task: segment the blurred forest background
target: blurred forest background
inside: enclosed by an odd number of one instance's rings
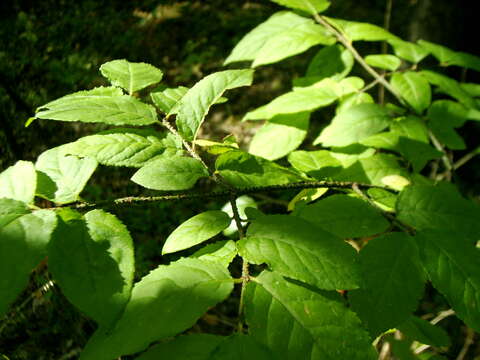
[[[180,1],[158,0],[76,0],[0,0],[0,171],[21,159],[34,161],[42,151],[103,129],[98,125],[37,121],[27,128],[23,125],[40,105],[71,92],[107,84],[98,71],[101,64],[114,58],[151,63],[164,71],[164,84],[170,87],[182,85],[190,86],[209,73],[222,69],[222,63],[236,43],[250,30],[281,8],[266,0],[216,0]],[[94,328],[94,324],[80,314],[53,288],[45,294],[35,291],[50,280],[44,265],[35,270],[29,288],[5,319],[0,319],[0,358],[6,354],[11,359],[75,359]],[[423,39],[445,45],[455,50],[480,55],[480,45],[473,35],[478,34],[477,16],[467,0],[392,0],[390,31],[406,40]],[[302,75],[309,60],[318,49],[312,49],[306,53],[289,59],[277,65],[261,67],[256,73],[254,86],[229,93],[230,102],[212,113],[204,137],[219,139],[231,132],[243,143],[248,140],[255,128],[237,122],[244,113],[267,102],[288,89],[292,78]],[[114,209],[115,213],[127,224],[135,241],[138,278],[165,260],[159,256],[161,244],[165,238],[179,223],[192,215],[193,203],[181,203],[152,205],[146,208]],[[100,168],[87,188],[85,197],[91,200],[146,192],[129,182],[129,170]],[[333,17],[384,25],[387,0],[332,0],[332,5],[326,14]],[[465,168],[461,180],[465,192],[480,193],[480,170],[473,165]],[[463,328],[458,320],[453,319],[447,325],[451,334],[458,334],[459,342],[451,347],[454,355],[463,344]],[[479,130],[475,123],[462,130],[469,148],[478,143]],[[198,324],[204,332],[219,325],[215,313]],[[444,303],[442,299],[433,297],[424,310],[435,312],[441,310]],[[361,52],[380,52],[380,43],[359,44]],[[480,82],[477,74],[467,73],[467,81]],[[213,201],[202,207],[217,208],[224,204]],[[451,75],[458,78],[465,75],[455,68]],[[173,206],[174,211],[166,211],[167,206]],[[354,68],[357,73],[362,74],[361,68]]]

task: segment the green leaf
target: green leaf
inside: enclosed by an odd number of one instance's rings
[[[0,198],[8,198],[20,201],[29,204],[33,203],[36,189],[37,175],[33,163],[25,161],[19,161],[0,173]]]
[[[229,215],[222,211],[214,210],[198,214],[179,225],[167,238],[162,250],[162,254],[166,254],[175,252],[186,249],[201,243],[209,239],[223,231],[230,224],[231,220]]]
[[[343,35],[352,41],[384,41],[388,40],[399,39],[397,37],[386,30],[378,26],[372,24],[366,23],[342,20],[341,19],[327,18],[328,22],[332,24],[343,33]]]
[[[325,11],[330,5],[330,1],[326,0],[270,0],[276,3],[290,8],[304,11],[313,14],[319,13]]]
[[[224,63],[225,65],[233,62],[254,60],[261,51],[263,46],[267,43],[267,41],[277,36],[281,38],[283,33],[295,32],[295,28],[296,28],[302,25],[312,23],[312,20],[298,15],[292,12],[286,11],[281,11],[274,14],[264,22],[259,25],[243,37],[242,39],[235,47]]]
[[[447,333],[440,327],[434,325],[429,322],[418,317],[412,316],[408,320],[397,327],[405,336],[413,340],[415,340],[421,343],[437,347],[450,346],[450,339]]]
[[[380,212],[364,201],[355,197],[344,195],[333,195],[324,199],[298,209],[293,214],[311,222],[325,230],[343,239],[365,237],[381,233],[388,229],[390,225],[388,221],[382,216]]]
[[[294,86],[309,86],[322,80],[328,78],[338,81],[346,77],[350,72],[354,64],[354,59],[352,54],[342,46],[338,44],[334,44],[323,48],[313,57],[308,67],[305,77],[294,79]]]
[[[121,87],[131,94],[148,86],[160,82],[163,76],[162,71],[152,65],[144,63],[134,63],[123,59],[121,60],[115,60],[105,63],[100,67],[100,71],[104,77],[105,77],[111,81],[112,85]]]
[[[399,220],[412,226],[418,230],[433,229],[443,229],[447,231],[456,231],[458,243],[465,242],[464,236],[470,238],[472,242],[478,240],[478,235],[480,232],[480,224],[478,221],[480,214],[480,207],[474,203],[463,198],[455,187],[451,184],[442,182],[435,186],[427,185],[414,185],[406,187],[400,194],[397,203],[397,216]]]
[[[157,107],[166,114],[175,114],[178,109],[178,104],[185,94],[188,92],[189,88],[184,86],[180,86],[176,88],[168,88],[162,91],[157,91],[150,94],[152,100]]]
[[[144,103],[130,96],[114,94],[110,95],[103,95],[104,92],[95,91],[95,89],[90,91],[83,91],[68,95],[48,103],[37,109],[36,118],[64,121],[78,121],[90,123],[97,122],[113,125],[128,125],[139,126],[152,124],[158,122],[156,112],[154,107]]]
[[[399,39],[389,39],[388,42],[393,48],[396,55],[399,57],[416,64],[425,58],[429,53],[427,50],[417,44],[406,41]]]
[[[158,344],[151,348],[136,359],[137,360],[156,360],[164,358],[171,360],[210,360],[212,355],[219,346],[227,337],[200,333],[202,334],[198,334],[182,335],[170,341]]]
[[[420,115],[431,103],[431,90],[428,81],[417,72],[410,71],[403,73],[394,73],[391,79],[391,85],[410,106]]]
[[[480,58],[477,56],[463,52],[454,51],[444,46],[439,45],[434,43],[423,40],[419,40],[418,43],[424,48],[428,51],[444,66],[456,65],[464,68],[471,69],[476,71],[480,71]]]
[[[365,103],[374,103],[374,98],[373,100],[372,96],[367,93],[363,92],[358,92],[350,94],[349,94],[339,99],[339,102],[336,108],[336,113],[337,115],[346,110],[354,106]]]
[[[249,152],[254,155],[262,157],[269,160],[276,160],[285,156],[300,146],[307,134],[309,123],[309,113],[300,113],[294,114],[278,115],[273,118],[262,127],[258,129],[250,143]]]
[[[474,83],[460,83],[460,85],[464,91],[465,90],[470,96],[475,97],[480,97],[480,84]]]
[[[333,103],[338,97],[334,90],[332,88],[324,87],[319,88],[314,85],[306,88],[299,88],[278,97],[266,105],[260,107],[253,111],[247,113],[243,119],[244,120],[270,119],[277,115],[284,114],[294,114],[302,112],[310,112],[319,108],[327,106]]]
[[[283,167],[265,159],[248,154],[240,151],[233,150],[219,156],[216,161],[216,168],[220,175],[228,181],[232,185],[239,188],[246,187],[277,185],[286,184],[292,182],[296,182],[304,180],[301,176],[289,169]]]
[[[0,198],[0,228],[6,226],[13,221],[20,217],[29,213],[29,210],[27,204],[17,200],[5,198]]]
[[[249,332],[254,338],[268,347],[274,353],[274,358],[289,360],[305,359],[312,360],[336,360],[340,359],[359,360],[372,360],[377,358],[367,333],[362,327],[360,322],[356,315],[343,304],[338,294],[321,291],[314,291],[285,280],[280,275],[265,271],[246,286],[247,290],[245,298],[247,322],[249,326]]]
[[[412,351],[410,342],[405,340],[398,340],[393,338],[389,338],[388,341],[390,345],[392,353],[395,357],[396,359],[409,360],[419,360],[419,359]]]
[[[351,289],[358,288],[360,284],[359,270],[357,264],[356,251],[348,244],[311,223],[297,217],[286,215],[273,215],[262,217],[252,222],[248,229],[247,238],[238,241],[238,249],[241,256],[249,262],[255,264],[265,263],[276,273],[313,285],[318,288],[330,290],[341,289]]]
[[[475,100],[461,87],[460,83],[453,79],[435,72],[426,70],[418,72],[427,79],[427,81],[436,86],[440,89],[440,91],[456,99],[465,106],[469,108],[477,108]]]
[[[125,309],[122,316],[111,330],[107,331],[98,330],[90,340],[81,355],[80,360],[96,360],[115,359],[120,356],[134,353],[144,350],[152,342],[176,335],[191,327],[208,309],[225,299],[233,289],[233,281],[225,267],[210,261],[203,261],[199,259],[184,258],[167,266],[161,265],[150,273],[134,286],[130,300]]]
[[[97,162],[93,159],[88,157],[83,159],[67,155],[67,145],[64,145],[44,151],[38,158],[35,167],[38,173],[37,195],[61,204],[77,201],[81,192],[89,179],[97,167]]]
[[[480,331],[480,251],[473,245],[461,240],[456,230],[428,230],[418,232],[416,236],[420,249],[423,262],[433,286],[442,293],[455,311],[456,315],[465,322],[468,326],[477,331]]]
[[[166,157],[174,155],[181,155],[182,151],[182,146],[181,141],[178,137],[171,134],[161,134],[151,130],[132,129],[119,129],[94,135],[83,137],[72,143],[65,145],[65,151],[69,154],[75,155],[81,157],[90,157],[94,159],[102,165],[134,167],[141,167],[151,160],[161,157]]]
[[[403,136],[400,136],[398,132],[394,131],[390,131],[373,135],[366,139],[361,141],[362,144],[372,147],[396,151],[402,155],[407,160],[411,163],[414,171],[417,172],[421,171],[430,160],[440,158],[443,154],[443,153],[435,149],[427,143],[418,140]]]
[[[308,22],[301,24],[268,39],[263,45],[261,49],[257,54],[252,64],[252,67],[257,67],[261,65],[271,64],[280,61],[284,59],[304,52],[315,45],[333,45],[337,40],[322,26],[318,25],[312,20],[308,19]]]
[[[56,217],[55,212],[48,210],[40,210],[28,214],[24,204],[16,200],[4,199],[0,199],[0,272],[2,275],[0,278],[0,318],[4,315],[10,305],[25,288],[28,284],[30,273],[37,265],[47,255],[46,248],[56,224]]]
[[[150,95],[152,100],[157,107],[166,114],[169,115],[175,114],[178,112],[179,102],[188,91],[189,87],[180,86],[176,88],[168,88],[162,91],[152,92]],[[221,97],[214,103],[217,104],[222,103],[227,101],[226,97]]]
[[[390,126],[391,131],[400,136],[426,143],[427,144],[429,143],[429,139],[428,130],[425,124],[424,120],[416,116],[405,116],[407,117],[402,117],[391,123]]]
[[[464,140],[454,129],[462,126],[467,121],[468,111],[462,104],[448,100],[440,100],[433,102],[428,111],[427,116],[429,120],[429,127],[433,133],[441,143],[454,150],[461,150],[466,148]]]
[[[386,109],[376,104],[363,103],[349,108],[334,117],[332,121],[321,133],[314,141],[315,145],[320,143],[324,146],[336,146],[341,147],[356,143],[365,138],[381,131],[388,126],[390,120],[388,112]]]
[[[381,181],[384,177],[392,175],[399,175],[408,179],[408,174],[406,170],[400,166],[396,157],[388,154],[377,154],[366,158],[361,158],[340,172],[340,173],[333,176],[334,179],[340,181],[351,181],[370,184],[380,186],[386,185]]]
[[[401,64],[401,60],[397,57],[393,55],[385,54],[380,54],[376,55],[369,55],[365,57],[365,62],[371,66],[376,67],[382,69],[393,71],[397,70]]]
[[[184,190],[192,188],[199,178],[210,176],[208,172],[199,160],[187,157],[174,156],[169,158],[161,158],[150,162],[141,168],[132,176],[131,180],[140,185],[149,189],[160,190]]]
[[[271,356],[267,349],[258,343],[250,336],[239,334],[235,334],[227,337],[204,334],[193,334],[178,337],[171,341],[159,344],[140,356],[137,360],[156,360],[164,358],[171,360],[223,360],[227,359],[236,360],[249,360],[253,359],[264,360],[271,360]]]
[[[305,173],[308,175],[320,180],[330,177],[341,170],[342,163],[334,157],[333,157],[329,151],[323,150],[316,151],[295,151],[289,154],[288,159],[289,163],[297,170]]]
[[[201,249],[197,251],[189,257],[197,258],[204,261],[210,261],[215,262],[224,266],[227,268],[237,254],[236,243],[232,240],[222,240],[205,246]]]
[[[423,294],[425,278],[416,245],[412,238],[404,233],[394,232],[370,240],[360,252],[360,262],[365,286],[361,289],[350,292],[349,297],[353,310],[357,313],[369,330],[372,336],[375,337],[383,332],[404,322],[416,308],[419,300]]]
[[[49,262],[49,268],[65,296],[84,313],[95,320],[102,327],[111,327],[122,313],[130,297],[134,271],[133,242],[127,229],[115,216],[100,210],[92,210],[83,217],[80,213],[67,209],[59,213],[60,218],[48,250]]]
[[[181,99],[178,108],[176,122],[180,135],[185,139],[189,141],[195,139],[198,131],[211,106],[216,103],[225,91],[234,88],[251,85],[253,78],[253,70],[228,70],[214,73],[207,76],[193,86]]]
[[[254,199],[246,195],[242,195],[235,200],[239,214],[242,219],[246,218],[246,214],[245,212],[247,208],[253,209],[251,208],[257,209],[257,205]],[[230,224],[222,233],[226,236],[231,236],[238,231],[235,221],[232,219]],[[226,212],[230,217],[233,218],[233,212],[232,207],[230,202],[228,202],[222,207],[222,211]]]
[[[404,137],[400,136],[398,143],[398,150],[402,156],[409,161],[412,165],[414,172],[420,172],[430,160],[437,159],[441,157],[443,153],[437,150],[428,144],[419,141]]]
[[[367,190],[368,196],[374,201],[382,208],[386,211],[394,211],[395,206],[397,198],[398,197],[394,194],[386,190],[377,188],[372,188]]]

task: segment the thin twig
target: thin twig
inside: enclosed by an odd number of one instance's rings
[[[231,189],[225,190],[199,193],[193,192],[179,192],[175,194],[170,194],[158,196],[142,196],[138,197],[132,196],[114,199],[100,201],[95,203],[82,202],[78,203],[47,207],[42,207],[45,209],[57,210],[67,207],[77,209],[84,209],[99,208],[113,206],[132,205],[137,204],[150,203],[191,199],[202,199],[230,197],[232,193]],[[245,188],[235,188],[234,192],[237,196],[251,194],[266,192],[288,190],[310,189],[324,187],[340,189],[351,188],[354,182],[328,181],[304,181],[306,182],[288,183],[288,184],[264,186]],[[356,183],[359,188],[379,188],[386,189],[385,187],[367,184]]]
[[[393,87],[382,76],[366,63],[362,56],[358,52],[349,40],[338,30],[334,27],[322,16],[316,13],[312,13],[315,21],[322,25],[336,37],[338,41],[344,45],[347,50],[349,50],[354,57],[361,66],[382,85],[387,89],[395,96],[399,103],[403,105],[407,105],[401,97]]]
[[[414,234],[415,232],[414,228],[410,227],[410,226],[399,221],[396,217],[389,213],[385,211],[380,207],[361,190],[357,183],[352,183],[352,190],[356,193],[362,198],[370,205],[376,209],[389,221],[403,231],[408,234]]]
[[[451,171],[453,170],[453,166],[451,162],[447,156],[444,148],[442,145],[433,133],[429,130],[428,133],[429,133],[429,137],[433,144],[435,148],[443,154],[441,159],[444,164],[446,171],[444,175],[450,182],[451,179],[451,175],[452,177]]]
[[[387,0],[386,9],[385,8],[384,19],[384,29],[389,30],[393,4],[393,0]],[[381,85],[379,88],[378,94],[379,98],[379,103],[382,104],[384,103],[385,95],[385,88]],[[386,54],[388,49],[386,40],[382,42],[382,47],[381,52],[382,54]],[[380,74],[384,77],[386,72],[384,69]]]
[[[439,313],[435,318],[430,321],[431,325],[435,325],[444,319],[450,316],[455,315],[455,311],[453,309],[449,309]]]
[[[461,350],[456,359],[457,360],[463,360],[467,354],[470,346],[473,344],[474,340],[474,332],[471,328],[467,328],[467,333],[465,339],[464,344]]]

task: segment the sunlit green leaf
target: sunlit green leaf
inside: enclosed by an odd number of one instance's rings
[[[293,171],[262,158],[253,156],[253,155],[239,151],[233,150],[219,156],[216,161],[216,168],[220,175],[224,178],[231,184],[237,187],[252,187],[259,186],[278,185],[305,180],[302,177]]]
[[[229,215],[222,211],[214,210],[198,214],[179,225],[167,238],[162,250],[162,254],[170,253],[186,249],[201,243],[209,239],[223,231],[231,222]]]
[[[308,283],[322,289],[332,290],[339,289],[353,289],[358,288],[360,284],[359,269],[357,264],[356,251],[347,243],[316,226],[316,222],[310,223],[295,216],[281,215],[262,216],[250,224],[246,238],[237,243],[240,255],[250,263],[259,264],[266,263],[270,269],[282,275]]]
[[[341,170],[342,163],[334,157],[333,157],[329,151],[323,150],[319,150],[317,151],[295,151],[289,154],[288,160],[293,167],[298,170],[318,179],[322,179],[327,178]]]
[[[40,196],[61,204],[77,201],[81,192],[89,179],[97,167],[97,163],[95,159],[89,157],[82,159],[69,155],[68,156],[67,145],[62,146],[50,149],[42,153],[38,158],[35,167],[38,172],[38,177],[37,194]]]
[[[247,322],[249,326],[249,332],[254,338],[268,347],[274,354],[274,358],[289,360],[307,359],[312,360],[336,360],[340,359],[363,360],[373,360],[377,357],[367,333],[363,328],[357,316],[343,304],[338,294],[322,291],[313,291],[284,279],[278,274],[265,271],[253,281],[248,284],[245,298]]]
[[[388,221],[382,216],[380,212],[364,201],[360,199],[345,195],[332,195],[316,202],[302,207],[295,211],[293,214],[303,218],[331,233],[339,237],[344,239],[369,236],[381,233],[388,229],[390,225]]]
[[[163,156],[181,155],[182,151],[181,139],[171,134],[161,134],[152,130],[130,129],[116,129],[116,130],[88,136],[80,138],[76,141],[65,146],[65,151],[69,154],[75,155],[81,157],[91,157],[101,164],[106,165],[136,167],[140,167],[153,159]]]
[[[294,114],[278,115],[271,119],[262,127],[256,132],[250,143],[249,153],[271,160],[275,160],[287,155],[292,151],[299,147],[306,137],[309,124],[309,113]]]
[[[153,106],[143,103],[135,98],[127,95],[121,95],[121,90],[117,88],[120,94],[114,92],[117,90],[107,91],[113,93],[110,95],[105,95],[107,90],[100,91],[95,89],[90,91],[83,91],[68,95],[44,105],[38,109],[35,115],[36,118],[64,121],[98,122],[113,125],[132,125],[136,126],[152,124],[158,121],[155,109]]]
[[[329,78],[333,80],[340,80],[347,76],[353,67],[354,61],[353,54],[340,45],[334,44],[323,48],[313,57],[308,67],[305,77],[296,79],[294,79],[294,86],[310,86],[317,82],[326,78]]]
[[[397,37],[386,30],[376,25],[371,24],[367,23],[357,22],[344,20],[331,18],[326,19],[331,23],[343,33],[349,40],[354,41],[382,41],[387,40],[398,39]]]
[[[396,157],[388,154],[378,154],[365,158],[361,158],[359,159],[351,165],[347,167],[339,173],[334,175],[333,178],[340,181],[355,181],[355,182],[371,184],[380,186],[384,186],[382,179],[387,176],[392,175],[399,175],[408,178],[408,174],[406,170],[401,167]]]
[[[401,60],[397,57],[393,55],[385,54],[380,54],[376,55],[369,55],[365,57],[365,62],[371,66],[387,70],[394,71],[398,69],[401,64]]]
[[[371,95],[365,92],[354,92],[356,93],[349,94],[339,99],[339,102],[337,107],[336,108],[336,113],[337,115],[346,110],[357,105],[365,103],[374,103],[374,100]]]
[[[409,61],[415,64],[419,63],[423,59],[430,53],[425,49],[419,45],[406,41],[399,39],[388,39],[388,43],[393,47],[395,54],[399,57]]]
[[[188,91],[190,89],[184,86],[180,86],[176,88],[169,88],[162,91],[155,91],[150,94],[152,100],[157,107],[166,114],[174,114],[178,108],[178,103]]]
[[[260,52],[265,44],[271,39],[277,36],[282,37],[284,33],[295,32],[295,28],[303,25],[313,23],[310,19],[298,15],[292,12],[286,11],[281,11],[276,13],[248,33],[242,39],[234,48],[224,64],[228,64],[233,62],[242,61],[254,60]]]
[[[219,241],[212,244],[207,245],[197,251],[189,257],[197,258],[204,261],[212,261],[221,264],[227,268],[237,254],[236,243],[232,240],[225,240],[223,241]]]
[[[323,27],[308,19],[308,21],[295,27],[270,38],[265,42],[252,63],[252,67],[256,67],[262,65],[274,63],[291,56],[299,54],[307,50],[313,46],[321,44],[324,45],[331,45],[336,42],[335,38]]]
[[[318,88],[314,86],[304,88],[300,88],[282,95],[276,98],[269,103],[246,114],[243,120],[270,119],[277,115],[284,114],[293,114],[301,112],[312,111],[332,104],[338,97],[333,89],[326,87],[322,87]]]
[[[419,230],[432,229],[443,229],[446,231],[454,231],[458,233],[457,239],[459,243],[477,241],[480,230],[480,224],[478,220],[480,215],[480,207],[474,203],[463,198],[453,185],[441,182],[435,186],[427,185],[415,185],[407,187],[401,192],[397,202],[397,214],[399,220],[408,224]],[[465,240],[466,236],[470,240]]]
[[[33,163],[25,161],[18,161],[15,165],[11,166],[0,173],[0,198],[8,198],[24,202],[28,204],[33,203],[37,184],[37,177]]]
[[[140,185],[149,189],[160,190],[184,190],[193,187],[199,178],[210,176],[208,172],[199,160],[188,157],[173,156],[169,158],[161,158],[150,162],[141,168],[132,176],[131,180]]]
[[[440,89],[440,91],[456,99],[461,103],[467,107],[472,108],[476,108],[477,106],[475,101],[460,85],[460,83],[453,79],[444,75],[432,71],[424,70],[419,73],[427,79],[427,81],[436,86]]]
[[[410,72],[398,73],[393,74],[391,80],[391,84],[393,87],[408,104],[420,115],[430,104],[431,100],[431,91],[429,83],[418,73],[411,71]]]
[[[444,46],[423,40],[419,40],[418,43],[424,48],[430,52],[443,66],[456,65],[464,68],[471,69],[476,71],[480,71],[480,57],[467,53],[454,51]]]
[[[182,98],[178,106],[176,122],[180,135],[187,140],[191,140],[195,139],[198,131],[211,106],[216,103],[225,91],[230,89],[250,85],[253,79],[253,70],[227,70],[214,73],[207,76],[194,85]]]
[[[99,329],[89,341],[81,355],[80,360],[96,360],[115,359],[120,356],[134,353],[144,350],[152,342],[173,336],[189,328],[210,308],[226,298],[230,293],[233,287],[233,282],[225,266],[212,262],[185,258],[169,265],[162,265],[148,274],[139,282],[134,285],[131,297],[121,317],[113,328],[107,331]]]
[[[157,83],[162,79],[163,75],[162,71],[150,64],[130,62],[123,59],[121,60],[114,60],[103,64],[100,68],[102,75],[109,79],[112,84],[113,85],[121,87],[131,94],[148,86]]]
[[[132,285],[134,270],[133,243],[127,228],[114,216],[101,210],[92,210],[83,216],[79,213],[69,209],[60,212],[59,221],[48,250],[49,260],[49,268],[63,293],[72,303],[102,326],[112,326],[122,312],[129,299]]]
[[[357,142],[371,135],[379,132],[388,126],[390,118],[387,110],[379,105],[366,103],[350,107],[333,118],[332,122],[324,129],[314,142],[315,145],[320,143],[324,146],[346,146]]]
[[[56,217],[55,212],[48,210],[41,210],[28,213],[22,202],[14,200],[6,199],[0,199],[0,272],[2,275],[0,278],[0,317],[6,312],[9,306],[24,289],[28,284],[30,273],[47,254],[46,248],[56,224]]]

